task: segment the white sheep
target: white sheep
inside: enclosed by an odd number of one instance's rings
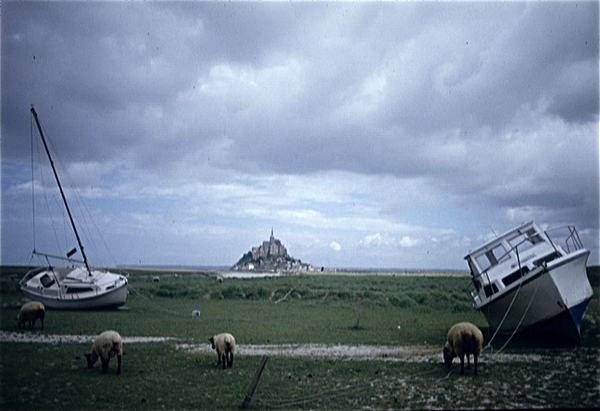
[[[118,332],[114,331],[105,331],[96,338],[90,353],[85,355],[87,359],[88,367],[91,369],[99,358],[101,359],[102,367],[102,374],[106,373],[108,369],[110,358],[116,355],[118,362],[117,374],[121,374],[121,369],[123,350],[123,344],[122,339]]]
[[[217,274],[216,281],[219,283],[223,283],[224,280],[222,276],[218,275]]]
[[[223,363],[223,370],[228,366],[231,368],[233,365],[234,356],[236,345],[235,339],[232,334],[226,333],[222,333],[210,338],[209,340],[211,343],[212,348],[216,350],[218,356],[218,360],[217,365]]]
[[[461,362],[461,368],[460,375],[464,374],[464,357],[466,354],[469,370],[470,368],[470,361],[469,356],[473,353],[474,363],[474,375],[478,375],[478,371],[477,366],[478,362],[478,358],[481,353],[483,341],[483,335],[479,328],[473,324],[468,322],[462,322],[451,327],[448,333],[448,340],[443,350],[444,361],[449,369],[454,358],[458,356]]]
[[[41,302],[33,301],[24,304],[21,308],[17,317],[17,326],[19,327],[24,326],[27,321],[31,330],[34,326],[37,319],[39,318],[41,323],[41,329],[44,330],[45,306]]]

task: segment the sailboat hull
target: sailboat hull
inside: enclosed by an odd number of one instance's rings
[[[116,308],[126,303],[128,294],[128,281],[124,276],[106,271],[93,270],[90,276],[86,270],[79,268],[73,269],[51,269],[31,271],[20,281],[21,290],[31,299],[42,302],[46,307],[53,309],[67,309],[80,310],[107,309]]]
[[[93,296],[85,298],[54,298],[46,296],[24,289],[23,292],[31,299],[42,302],[47,308],[69,310],[82,310],[105,309],[117,308],[124,305],[126,303],[128,291],[126,286],[125,286],[110,292],[101,294],[97,296]]]

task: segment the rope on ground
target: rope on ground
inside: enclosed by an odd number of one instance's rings
[[[152,308],[156,310],[167,314],[176,316],[181,317],[187,317],[189,316],[178,312],[171,310],[165,308],[159,305],[152,301],[142,294],[137,290],[130,285],[129,284],[128,288],[131,293],[136,296],[142,301]]]
[[[453,372],[455,370],[451,369],[445,377],[438,379],[440,380],[444,380],[448,379]]]
[[[293,287],[292,287],[285,296],[280,299],[274,302],[276,303],[273,304],[278,304],[280,302],[284,300],[290,295],[293,290]]]
[[[371,382],[346,386],[341,388],[337,388],[330,390],[305,396],[296,397],[284,400],[265,401],[259,398],[255,400],[263,406],[269,408],[288,408],[295,405],[298,405],[310,402],[327,400],[347,394],[351,392],[354,394],[359,393],[373,387],[377,383],[384,381],[380,379]]]
[[[175,316],[180,317],[190,317],[190,315],[179,312],[165,308],[154,302],[144,295],[139,291],[129,285],[128,287],[130,292],[137,297],[139,297],[141,301],[153,309],[157,311],[162,312],[166,314]],[[259,324],[270,323],[270,322],[266,320],[240,319],[224,317],[214,317],[210,316],[202,315],[202,319],[205,321],[212,321],[235,322],[255,323]]]
[[[265,408],[288,408],[307,403],[319,401],[324,402],[340,396],[350,394],[355,395],[384,383],[390,384],[390,379],[386,378],[382,378],[371,381],[348,385],[344,387],[340,387],[304,396],[293,397],[288,399],[278,400],[264,400],[260,398],[253,400]],[[411,377],[416,378],[440,372],[438,367],[430,370],[410,375]],[[454,371],[450,370],[446,377],[437,380],[447,379]]]

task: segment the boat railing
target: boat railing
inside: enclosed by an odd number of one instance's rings
[[[493,291],[487,268],[485,271],[472,277],[472,280],[466,290],[467,293],[475,306],[479,306],[490,297],[493,295]],[[479,287],[475,286],[479,283]]]
[[[584,248],[583,244],[578,234],[577,229],[573,226],[563,226],[554,228],[545,231],[546,236],[553,247],[555,251],[559,251],[559,240],[564,241],[564,247],[566,248],[566,252],[570,253]],[[552,232],[552,235],[549,234]]]
[[[20,281],[20,285],[23,285],[37,274],[46,269],[45,267],[37,267],[28,271]]]

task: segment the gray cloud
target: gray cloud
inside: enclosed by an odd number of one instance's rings
[[[34,103],[58,153],[69,163],[101,173],[101,177],[82,172],[81,185],[118,178],[180,187],[194,181],[225,182],[238,175],[260,176],[281,175],[310,177],[320,173],[350,173],[354,175],[394,179],[410,186],[419,180],[430,197],[448,202],[448,208],[488,207],[496,214],[524,215],[532,211],[561,221],[572,219],[586,227],[598,230],[598,7],[594,2],[373,4],[335,3],[132,3],[39,3],[7,2],[2,11],[2,162],[26,159],[29,154],[29,105]],[[390,194],[383,207],[389,210],[403,209]],[[331,238],[325,244],[343,244]]]

